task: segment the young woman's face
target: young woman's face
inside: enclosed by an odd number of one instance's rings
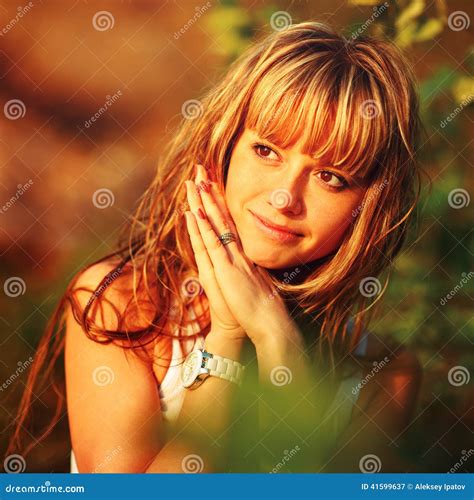
[[[300,141],[290,148],[284,149],[260,139],[254,131],[245,129],[234,148],[230,162],[225,189],[227,205],[234,220],[246,255],[256,264],[269,269],[280,269],[310,262],[325,256],[337,249],[350,225],[354,220],[353,211],[358,211],[365,192],[360,180],[353,180],[342,170],[323,164],[301,152]],[[281,231],[268,225],[277,225],[287,230]]]

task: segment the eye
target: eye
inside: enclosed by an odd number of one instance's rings
[[[321,171],[316,175],[320,176],[321,180],[329,186],[333,188],[341,188],[347,186],[347,181],[343,178],[329,171]]]
[[[254,143],[252,147],[257,156],[263,159],[270,160],[278,159],[277,153],[271,148],[263,144],[258,143]],[[277,156],[277,158],[271,158],[271,157],[272,152],[273,153]]]

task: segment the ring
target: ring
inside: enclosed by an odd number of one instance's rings
[[[227,232],[218,236],[219,240],[221,241],[223,245],[226,245],[233,241],[236,241],[237,239],[236,235],[232,232]]]

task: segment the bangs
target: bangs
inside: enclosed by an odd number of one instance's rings
[[[367,179],[374,174],[379,165],[376,160],[378,153],[386,147],[389,129],[380,94],[372,77],[349,61],[337,61],[337,56],[320,63],[316,55],[301,62],[287,62],[272,67],[257,84],[251,97],[245,124],[263,138],[282,148],[290,147],[300,140],[302,141],[302,152],[311,156],[324,165],[337,167],[360,179]]]

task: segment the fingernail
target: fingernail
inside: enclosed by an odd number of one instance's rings
[[[200,189],[207,193],[211,192],[210,191],[210,187],[207,181],[201,181],[199,185]]]
[[[206,220],[206,216],[201,208],[198,208],[198,215],[202,220]]]

